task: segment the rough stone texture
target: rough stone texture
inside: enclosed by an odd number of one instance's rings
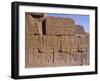
[[[81,36],[79,38],[79,51],[84,51],[89,50],[89,36],[85,35]]]
[[[46,38],[46,42],[44,43],[46,43],[46,47],[49,52],[51,51],[52,53],[54,49],[54,51],[59,51],[60,49],[60,38],[56,36],[50,36],[46,35],[43,37],[45,41]]]
[[[70,36],[62,36],[61,43],[61,51],[64,52],[69,52],[70,50],[70,43],[71,45],[70,40],[71,42]]]
[[[83,27],[79,25],[75,25],[74,21],[71,19],[55,17],[48,17],[47,14],[37,13],[26,13],[25,18],[25,67],[28,68],[38,67],[42,67],[63,66],[77,66],[88,65],[90,64],[89,59],[90,59],[89,54],[89,34],[85,32]]]
[[[33,48],[38,49],[39,45],[39,43],[40,39],[39,41],[40,37],[39,35],[27,35],[25,38],[25,47],[28,48]]]
[[[25,26],[26,29],[25,30],[26,34],[36,34],[34,35],[42,34],[42,24],[41,20],[42,22],[41,18],[37,19],[38,18],[33,18],[32,15],[26,15],[25,18],[25,24],[26,28]]]
[[[55,52],[54,55],[54,64],[57,66],[62,66],[62,65],[66,66],[70,65],[70,54],[63,52]]]
[[[55,27],[56,26],[46,26],[46,34],[49,35],[70,35],[81,34],[85,34],[85,32],[82,26],[76,25],[72,25],[74,26],[67,26],[63,27],[59,26]]]
[[[55,17],[48,16],[46,19],[46,26],[49,27],[47,26],[58,27],[65,27],[69,25],[74,25],[75,23],[72,19],[68,18]]]
[[[41,35],[43,36],[37,35],[29,35],[31,36],[26,36],[26,50],[25,49],[26,57],[26,67],[39,67],[56,66],[69,66],[84,65],[88,65],[89,63],[89,49],[88,42],[87,40],[90,39],[86,36],[59,36]],[[29,42],[27,42],[28,39]],[[85,39],[86,39],[86,40],[82,40]],[[34,60],[35,58],[35,62]]]

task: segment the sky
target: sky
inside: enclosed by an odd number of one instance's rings
[[[89,32],[89,15],[81,15],[69,14],[60,14],[52,13],[48,13],[48,16],[53,16],[67,18],[72,18],[75,22],[76,25],[80,25],[83,26],[85,31],[88,32]]]

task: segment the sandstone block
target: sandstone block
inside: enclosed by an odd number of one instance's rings
[[[37,48],[39,52],[46,52],[49,51],[47,52],[59,51],[60,49],[60,37],[56,36],[52,36],[46,35],[42,36],[36,35],[28,35],[30,36],[26,36],[26,39],[25,44],[26,48],[33,48],[37,50]]]
[[[71,49],[69,48],[71,47],[70,44],[70,40],[71,42],[70,36],[62,36],[61,45],[61,51],[66,52],[70,52]]]
[[[46,34],[49,35],[67,35],[67,32],[65,32],[65,28],[61,27],[57,27],[50,26],[46,27]]]
[[[25,48],[25,54],[33,54],[38,53],[38,49],[34,48]]]
[[[74,25],[75,22],[73,22],[75,21],[69,18],[65,18],[55,17],[50,17],[50,16],[46,18],[46,25],[54,26],[58,26],[63,27],[69,25]]]
[[[37,47],[37,50],[39,46],[40,36],[38,35],[28,35],[27,37],[26,35],[25,42],[25,47],[28,48],[35,48],[36,49]]]
[[[45,56],[48,54],[44,53],[39,53],[40,55],[41,62],[40,66],[47,66],[47,62],[46,61],[47,57]]]
[[[75,25],[76,27],[75,32],[73,33],[78,34],[85,34],[85,32],[84,27],[83,27],[80,25]]]
[[[34,65],[41,65],[42,63],[42,57],[43,55],[39,53],[38,54],[34,54],[34,58],[33,56],[34,60],[33,61]]]
[[[85,51],[83,52],[82,53],[82,65],[89,65],[90,61],[89,62],[90,58],[89,55],[89,51]]]
[[[60,41],[59,37],[55,36],[51,36],[47,35],[42,38],[45,40],[46,40],[46,49],[51,52],[55,51],[59,51],[60,49]]]
[[[70,66],[76,66],[77,64],[76,60],[74,56],[75,55],[70,54],[70,63],[69,61]],[[79,62],[80,64],[80,61]]]
[[[27,64],[26,63],[27,67],[32,67],[33,66],[34,58],[33,54],[27,54],[25,61],[28,61],[26,62]]]
[[[54,26],[48,25],[46,27],[46,34],[49,35],[67,35],[72,36],[76,34],[85,34],[85,32],[83,28],[83,27],[75,25],[67,26],[62,27],[58,26]]]
[[[32,15],[25,15],[25,34],[38,34],[36,35],[41,34],[42,34],[42,22],[41,21],[37,21],[37,19],[32,17]]]
[[[69,35],[70,36],[74,35],[75,27],[76,26],[66,26],[64,29],[64,31],[65,35]]]
[[[43,67],[52,66],[53,64],[53,58],[54,60],[53,55],[53,53],[47,53],[49,54],[43,53],[36,53],[34,54],[25,54],[27,55],[26,58],[26,67]]]
[[[85,51],[81,52],[71,52],[72,58],[71,60],[75,61],[75,63],[74,61],[75,65],[88,65],[89,63],[89,52],[88,51]],[[72,63],[71,62],[71,64],[72,64]]]
[[[28,54],[25,53],[25,67],[27,68],[29,65],[28,58]]]
[[[70,50],[73,51],[78,51],[78,37],[76,36],[70,36]]]
[[[46,36],[42,35],[44,36],[40,36],[39,47],[39,52],[40,52],[44,53],[48,51],[47,49],[46,38],[43,38]]]
[[[45,63],[46,65],[46,54],[38,53],[34,54],[30,54],[26,55],[28,56],[28,63],[29,61],[28,66],[29,67],[43,67],[44,65]]]
[[[78,66],[82,66],[82,60],[81,59],[77,59],[76,61],[75,59],[75,64],[73,65]]]
[[[77,66],[82,65],[82,53],[80,52],[75,51],[71,51],[71,57],[70,61],[71,59],[70,64],[73,65]]]
[[[52,67],[53,63],[54,58],[53,53],[47,53],[46,56],[46,65],[48,65],[46,66],[51,65]]]
[[[33,54],[34,53],[32,48],[25,48],[25,54]]]
[[[25,34],[32,34],[33,30],[32,29],[32,24],[34,20],[33,19],[31,15],[25,15]]]
[[[54,52],[54,64],[58,66],[62,66],[62,65],[64,66],[67,65],[65,66],[69,65],[70,59],[70,54],[62,52]]]
[[[79,51],[84,51],[89,50],[89,37],[88,37],[85,35],[81,36],[79,38]]]

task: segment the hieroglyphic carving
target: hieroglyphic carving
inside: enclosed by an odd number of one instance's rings
[[[89,58],[90,60],[89,53],[89,34],[85,32],[83,27],[79,25],[75,25],[75,21],[74,23],[73,19],[65,18],[51,17],[45,16],[42,14],[41,13],[37,14],[31,13],[27,13],[25,16],[25,67],[27,68],[36,67],[40,67],[57,66],[74,66],[89,65]],[[43,31],[44,29],[42,28],[45,28],[45,31]]]

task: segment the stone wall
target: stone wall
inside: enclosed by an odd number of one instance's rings
[[[64,65],[62,66],[75,65],[85,65],[89,64],[89,43],[88,39],[89,41],[89,36],[86,35],[82,36],[58,36],[42,35],[30,35],[28,36],[27,34],[26,39],[26,43],[24,44],[26,44],[25,48],[26,52],[26,67],[35,67],[42,66],[40,67],[47,66],[60,66]]]
[[[50,26],[61,27],[65,27],[69,25],[70,27],[70,25],[74,25],[75,24],[74,20],[70,19],[71,18],[66,18],[56,17],[48,16],[46,19],[46,26]]]
[[[78,25],[73,25],[73,26],[59,27],[50,26],[46,26],[46,35],[66,35],[64,36],[69,35],[81,34],[85,34],[85,33],[83,29],[84,28]]]
[[[25,28],[26,26],[25,30],[25,34],[30,34],[28,35],[33,34],[37,34],[35,35],[39,34],[38,35],[42,34],[42,19],[40,18],[33,18],[32,15],[26,14],[25,19]]]
[[[38,16],[40,18],[35,18],[31,16],[33,15],[27,14],[25,16],[25,34],[25,67],[28,68],[38,67],[42,67],[63,66],[74,66],[89,65],[89,34],[85,33],[84,28],[82,26],[76,25],[72,19],[67,19],[59,18],[47,17],[47,22],[45,22],[46,30],[46,35],[43,35],[41,27],[44,26],[42,23],[44,20],[45,19]],[[34,26],[35,21],[37,23],[37,27]],[[61,24],[59,24],[58,26],[57,22]],[[64,23],[62,24],[63,23],[61,22],[66,22]],[[52,24],[55,23],[57,24]],[[41,26],[40,24],[41,22]],[[38,29],[35,29],[36,28]]]

